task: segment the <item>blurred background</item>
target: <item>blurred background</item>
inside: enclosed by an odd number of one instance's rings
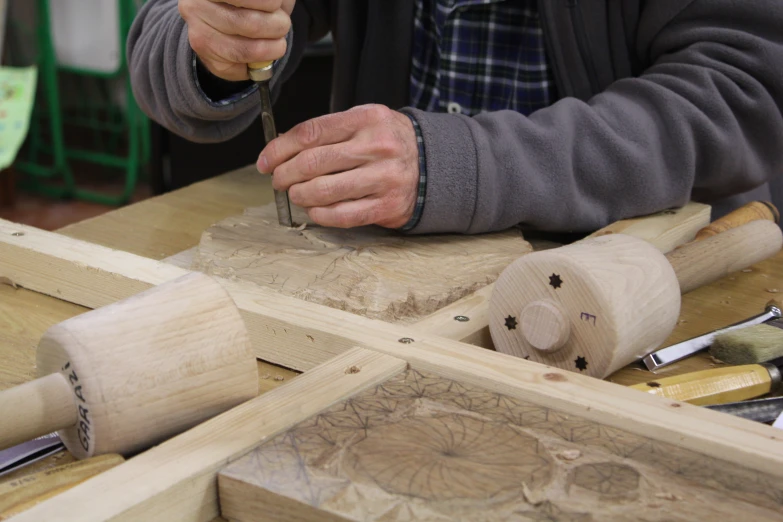
[[[147,118],[137,106],[129,89],[125,48],[126,36],[137,11],[146,0],[0,0],[0,205],[0,218],[51,230],[254,163],[264,143],[260,120],[239,137],[221,144],[194,144],[172,134]],[[302,121],[328,112],[332,69],[332,44],[329,37],[310,46],[302,63],[274,107],[277,130],[282,133]]]

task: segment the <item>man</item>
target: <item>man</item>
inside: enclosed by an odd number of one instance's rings
[[[305,45],[331,32],[336,46],[332,114],[309,121],[274,140],[259,156],[258,170],[274,174],[273,183],[320,224],[342,228],[373,224],[414,233],[480,233],[514,226],[556,232],[588,232],[620,219],[680,206],[692,199],[713,204],[716,217],[752,199],[778,199],[783,171],[783,2],[768,0],[350,0],[149,0],[135,21],[128,44],[133,90],[146,113],[169,129],[193,141],[210,142],[231,139],[253,122],[260,110],[245,64],[277,59],[271,87],[277,94],[301,59]]]

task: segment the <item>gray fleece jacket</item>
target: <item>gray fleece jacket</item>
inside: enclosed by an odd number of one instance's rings
[[[694,200],[714,205],[714,218],[752,199],[769,199],[783,208],[783,2],[775,0],[543,0],[538,2],[549,55],[555,74],[559,100],[527,117],[509,110],[472,116],[425,112],[408,107],[413,0],[297,0],[287,54],[278,64],[272,95],[278,93],[302,57],[305,46],[331,31],[336,50],[332,110],[337,112],[363,103],[380,103],[409,113],[420,123],[425,143],[428,176],[423,214],[413,233],[481,233],[515,226],[553,232],[589,232],[618,219],[652,213]],[[133,24],[127,47],[133,90],[142,110],[167,129],[197,143],[228,140],[249,126],[259,114],[258,100],[249,86],[229,104],[208,98],[202,82],[212,82],[211,93],[220,92],[221,83],[197,67],[175,0],[148,0]]]

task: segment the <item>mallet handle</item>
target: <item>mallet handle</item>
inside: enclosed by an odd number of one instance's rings
[[[0,449],[5,449],[13,446],[76,424],[78,412],[73,400],[73,392],[65,377],[59,373],[54,373],[1,392],[0,393],[0,414],[3,418],[0,430]]]
[[[666,257],[672,266],[680,284],[680,291],[684,294],[771,257],[778,253],[783,245],[783,234],[778,226],[773,221],[757,220],[701,240],[692,242],[668,253]]]
[[[702,240],[743,224],[755,220],[767,220],[779,223],[780,216],[778,210],[772,203],[760,201],[753,201],[716,220],[709,225],[700,230],[695,236],[695,240]]]
[[[783,246],[783,234],[778,224],[768,220],[755,220],[741,226],[728,230],[707,238],[684,245],[666,255],[675,272],[683,294],[715,281],[731,273],[741,270],[775,255]]]

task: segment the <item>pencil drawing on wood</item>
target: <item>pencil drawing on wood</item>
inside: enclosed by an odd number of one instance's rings
[[[220,489],[239,488],[233,498],[242,500],[225,507],[226,515],[239,520],[252,520],[253,514],[235,512],[234,506],[258,506],[259,498],[274,505],[286,504],[317,509],[343,520],[427,520],[592,521],[617,520],[676,521],[719,519],[729,513],[741,513],[753,520],[778,520],[783,509],[783,486],[772,478],[677,447],[434,375],[411,370],[314,416],[264,444],[245,457],[229,465],[220,475]]]
[[[495,281],[504,268],[519,257],[532,251],[532,247],[517,229],[475,236],[447,235],[421,237],[405,235],[378,227],[366,227],[346,230],[320,227],[311,223],[300,209],[294,208],[294,220],[305,225],[297,228],[280,227],[273,205],[247,209],[243,215],[229,218],[205,230],[191,268],[214,275],[251,281],[291,296],[372,318],[401,323],[411,323]]]

